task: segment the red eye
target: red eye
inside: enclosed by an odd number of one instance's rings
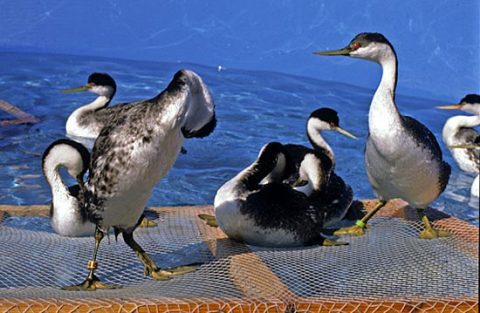
[[[357,42],[356,42],[352,44],[351,47],[353,50],[358,50],[356,49],[360,48],[361,45]]]

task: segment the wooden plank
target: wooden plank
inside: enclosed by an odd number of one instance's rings
[[[68,313],[72,312],[85,313],[116,312],[120,313],[129,312],[161,313],[166,312],[196,312],[200,313],[215,312],[247,313],[251,312],[264,313],[283,312],[352,313],[356,312],[373,313],[471,313],[478,312],[478,301],[472,299],[468,300],[453,300],[447,301],[443,299],[414,300],[392,299],[373,300],[369,299],[317,299],[301,300],[293,302],[273,300],[253,299],[220,299],[136,299],[92,300],[88,299],[64,300],[59,299],[25,300],[0,300],[0,312],[17,313],[28,313],[45,312]]]
[[[48,205],[0,205],[0,212],[8,213],[9,215],[18,216],[49,216],[49,212],[50,208]]]
[[[7,112],[15,117],[15,119],[7,120],[0,120],[0,126],[4,126],[20,124],[31,124],[38,123],[40,120],[34,116],[30,114],[23,111],[17,107],[3,100],[0,100],[0,109],[6,112]]]

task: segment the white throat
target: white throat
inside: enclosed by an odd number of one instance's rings
[[[400,131],[401,133],[401,117],[394,100],[395,96],[397,65],[396,57],[392,49],[387,45],[379,45],[380,50],[375,61],[382,66],[382,77],[379,85],[375,93],[370,106],[369,115],[369,129],[371,137],[375,141],[377,138],[382,139],[386,137],[392,137],[397,136]]]
[[[51,188],[52,196],[52,202],[54,207],[58,207],[60,203],[64,203],[66,199],[70,197],[67,186],[64,183],[59,172],[60,165],[58,163],[57,165],[53,164],[56,161],[47,160],[44,165],[44,174],[47,181]]]
[[[335,163],[335,156],[333,151],[331,147],[321,135],[322,130],[326,129],[324,125],[320,124],[323,123],[316,119],[309,119],[307,126],[307,133],[315,148],[315,145],[323,150],[332,161],[332,165],[334,169]]]
[[[110,100],[110,98],[105,96],[98,96],[94,101],[79,108],[74,111],[68,118],[66,124],[66,130],[67,134],[76,135],[80,133],[85,127],[80,125],[80,119],[86,114],[94,111],[105,106]],[[92,136],[95,137],[97,136]]]

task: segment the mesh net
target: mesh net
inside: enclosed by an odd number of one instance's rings
[[[368,312],[478,312],[478,228],[433,210],[426,211],[436,227],[453,233],[451,237],[433,240],[418,240],[418,234],[422,227],[415,212],[397,201],[372,220],[364,237],[343,237],[349,246],[323,247],[318,246],[290,249],[272,249],[249,246],[229,240],[221,230],[207,226],[196,216],[201,213],[213,214],[211,206],[154,209],[159,213],[156,228],[137,229],[135,236],[140,245],[150,254],[159,267],[171,267],[195,263],[202,263],[198,270],[166,281],[155,281],[143,275],[143,267],[135,255],[119,236],[118,243],[113,236],[103,241],[99,253],[97,275],[106,283],[123,285],[123,289],[88,292],[63,291],[58,287],[76,284],[84,280],[87,273],[86,262],[92,257],[94,238],[64,238],[52,232],[47,217],[4,217],[0,227],[0,312],[61,311],[98,312],[102,311],[125,312],[140,310],[155,312],[217,311],[228,312]]]

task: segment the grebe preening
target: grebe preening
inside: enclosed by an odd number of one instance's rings
[[[473,181],[471,194],[478,197],[478,175],[480,171],[480,149],[475,148],[476,142],[480,137],[480,133],[473,128],[480,125],[480,95],[469,94],[462,99],[459,104],[443,106],[438,106],[439,109],[458,109],[475,115],[468,116],[460,115],[449,118],[445,124],[442,132],[443,140],[449,149],[454,159],[462,170],[470,173],[477,174],[477,178]],[[472,146],[469,148],[461,148],[461,146]]]
[[[89,180],[86,186],[86,208],[88,218],[97,225],[95,235],[96,242],[93,258],[88,264],[89,272],[86,280],[79,285],[64,288],[68,290],[94,290],[98,288],[116,288],[102,283],[95,275],[97,251],[106,230],[112,227],[117,235],[121,233],[125,241],[135,252],[144,266],[144,273],[156,279],[167,279],[175,275],[191,271],[190,267],[165,270],[159,269],[155,263],[133,238],[133,232],[137,226],[139,219],[155,185],[168,171],[175,161],[185,138],[206,137],[214,130],[216,123],[214,104],[209,91],[199,76],[192,71],[182,70],[177,72],[166,89],[154,98],[138,102],[130,108],[129,114],[116,115],[100,132],[93,149]]]
[[[480,166],[480,158],[479,160],[478,156],[480,153],[480,135],[475,138],[475,139],[472,143],[462,144],[450,146],[447,147],[452,151],[454,151],[457,149],[468,150],[472,150],[472,153],[476,155],[477,157],[477,166]],[[480,175],[478,171],[477,170],[477,175],[475,179],[473,180],[471,188],[471,195],[475,197],[479,197],[480,181]]]
[[[214,206],[216,221],[221,229],[232,239],[254,245],[272,247],[288,247],[320,244],[331,245],[330,241],[323,238],[321,234],[325,212],[312,201],[303,193],[296,190],[291,186],[283,183],[285,170],[289,161],[283,145],[277,142],[271,142],[262,147],[257,159],[253,163],[227,182],[217,191],[214,202]],[[302,166],[317,167],[319,163],[314,154],[309,154],[302,163],[301,172],[307,175],[314,172],[310,168],[305,172]],[[270,182],[261,185],[262,180],[274,171],[276,175],[270,175]],[[317,177],[301,177],[309,180]]]
[[[410,117],[401,115],[394,100],[397,80],[397,57],[392,45],[381,33],[361,33],[356,36],[347,47],[339,50],[319,52],[314,53],[322,55],[342,55],[374,61],[382,66],[383,73],[381,81],[372,100],[369,113],[369,132],[365,152],[365,162],[367,174],[371,185],[381,201],[374,209],[352,227],[339,230],[336,234],[348,234],[363,235],[366,222],[389,200],[395,198],[401,198],[417,209],[425,227],[419,237],[427,239],[449,236],[446,232],[433,229],[428,218],[424,213],[424,209],[443,192],[448,182],[451,170],[449,165],[443,161],[441,149],[435,137],[427,127]]]
[[[344,182],[342,178],[335,174],[335,156],[333,150],[321,135],[321,131],[331,130],[336,131],[350,138],[356,139],[356,137],[339,126],[339,119],[336,111],[329,108],[321,108],[312,112],[308,118],[306,130],[307,136],[313,148],[309,148],[302,145],[290,144],[284,145],[287,156],[292,161],[295,166],[293,175],[288,178],[287,183],[292,184],[300,173],[300,167],[306,155],[313,154],[320,160],[321,172],[317,171],[316,188],[316,192],[312,194],[312,184],[308,183],[301,187],[296,187],[297,190],[303,192],[308,196],[312,196],[321,202],[317,205],[322,206],[326,213],[323,227],[328,228],[334,225],[344,218],[353,200],[353,192],[350,186]],[[308,171],[308,167],[303,168]]]
[[[211,226],[213,220],[231,238],[255,245],[274,247],[284,247],[299,246],[322,243],[339,244],[324,239],[320,233],[323,228],[334,225],[344,217],[353,199],[352,189],[338,176],[334,173],[335,158],[332,150],[320,134],[324,130],[335,130],[350,137],[356,138],[340,127],[337,112],[328,108],[321,108],[311,113],[307,123],[307,135],[314,149],[292,144],[283,145],[277,142],[269,143],[262,148],[256,161],[222,186],[216,193],[214,204],[216,222],[213,217],[201,216]],[[294,181],[306,181],[305,185],[294,188]]]
[[[52,201],[50,211],[51,224],[54,231],[61,235],[75,237],[92,235],[95,230],[95,224],[91,223],[87,218],[87,213],[84,207],[84,194],[85,190],[83,178],[88,168],[90,160],[90,155],[87,149],[82,145],[74,141],[67,139],[63,139],[53,142],[45,151],[42,158],[42,167],[43,173],[51,189],[52,195]],[[78,185],[67,187],[62,180],[59,171],[60,167],[65,167],[70,175],[77,180]]]

